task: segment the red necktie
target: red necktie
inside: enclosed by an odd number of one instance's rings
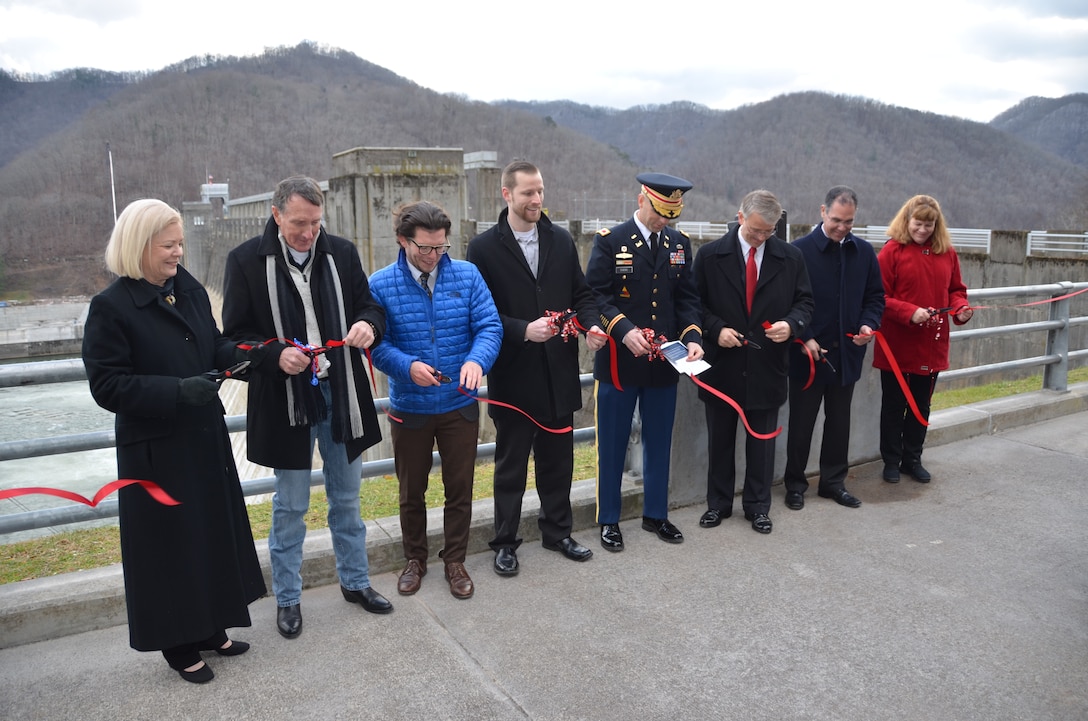
[[[753,301],[758,278],[758,271],[755,259],[757,248],[750,247],[747,259],[746,270],[746,296],[748,313],[751,314]]]

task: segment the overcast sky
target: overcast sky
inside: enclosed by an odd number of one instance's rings
[[[348,51],[435,91],[461,94],[475,100],[566,100],[617,108],[688,100],[721,110],[764,101],[784,93],[813,90],[869,98],[890,104],[986,122],[1028,96],[1055,97],[1088,90],[1088,0],[916,0],[908,4],[875,0],[820,3],[809,0],[740,3],[555,0],[540,2],[325,0],[316,3],[242,0],[170,2],[166,0],[0,0],[0,69],[41,75],[78,66],[116,71],[155,70],[200,54],[246,56],[307,40]]]

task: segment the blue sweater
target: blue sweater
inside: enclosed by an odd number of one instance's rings
[[[489,290],[475,265],[443,255],[436,269],[433,298],[429,299],[424,289],[413,277],[402,248],[396,263],[376,271],[370,278],[370,289],[373,296],[386,310],[386,333],[372,352],[373,363],[388,376],[390,403],[394,410],[405,413],[435,415],[445,413],[476,402],[474,398],[457,392],[461,366],[468,361],[477,362],[487,374],[498,355],[502,338],[502,325]],[[418,386],[410,379],[410,367],[415,360],[427,363],[451,378],[454,382],[428,387]]]

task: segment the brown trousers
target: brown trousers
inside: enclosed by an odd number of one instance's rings
[[[435,415],[404,417],[405,424],[393,424],[391,429],[396,471],[400,487],[400,519],[405,559],[418,560],[425,566],[428,556],[426,494],[433,450],[436,443],[440,457],[445,500],[443,521],[444,533],[444,548],[439,555],[445,563],[464,562],[466,558],[471,520],[472,496],[479,423],[477,407]]]

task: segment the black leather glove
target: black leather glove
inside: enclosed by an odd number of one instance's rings
[[[205,376],[195,376],[178,380],[178,402],[185,405],[199,406],[209,404],[218,397],[219,384]]]

